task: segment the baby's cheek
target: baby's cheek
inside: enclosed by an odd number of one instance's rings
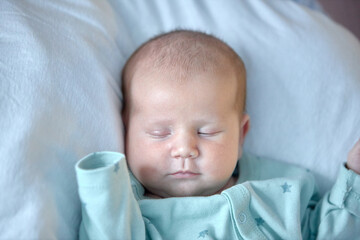
[[[129,162],[129,165],[130,169],[136,178],[137,179],[144,185],[146,185],[153,182],[153,178],[157,175],[156,171],[157,171],[156,167],[152,164],[147,163],[147,159],[134,159],[134,161]]]
[[[214,154],[213,158],[209,159],[205,159],[206,163],[205,162],[208,171],[210,175],[211,175],[218,179],[225,179],[229,178],[232,174],[235,168],[237,160],[236,159],[233,155],[221,154],[216,155]]]
[[[138,149],[137,151],[133,153],[133,159],[129,162],[130,168],[132,171],[138,175],[137,177],[142,179],[147,178],[151,178],[151,176],[155,176],[155,175],[162,167],[164,163],[163,163],[162,159],[164,159],[164,155],[161,150],[162,148],[158,146],[154,145],[150,145],[142,144],[143,148]]]
[[[139,176],[139,178],[145,181],[149,181],[151,178],[151,177],[156,175],[156,169],[154,167],[147,165],[144,165],[140,166],[137,170],[137,172]]]

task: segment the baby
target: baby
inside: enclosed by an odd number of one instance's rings
[[[336,184],[322,199],[318,198],[313,177],[306,171],[293,166],[243,153],[242,146],[250,125],[249,116],[245,113],[246,73],[243,62],[229,46],[213,36],[198,32],[181,30],[161,35],[146,42],[131,56],[123,70],[123,84],[124,102],[123,117],[126,135],[125,144],[126,162],[123,154],[111,152],[100,152],[89,155],[78,162],[76,168],[83,214],[80,229],[80,239],[316,239],[355,239],[360,233],[360,142],[359,140],[349,154],[347,165],[342,165]]]

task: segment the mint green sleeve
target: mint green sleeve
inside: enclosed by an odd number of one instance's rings
[[[110,152],[98,152],[89,155],[80,160],[75,166],[80,197],[82,205],[82,220],[79,232],[79,237],[81,240],[90,239],[145,239],[145,230],[144,221],[141,214],[140,209],[132,191],[130,179],[124,155],[120,153]]]
[[[240,175],[246,175],[242,178],[249,180],[241,184],[248,190],[251,197],[250,208],[253,218],[260,229],[268,239],[327,239],[360,239],[360,176],[341,165],[336,182],[330,190],[324,196],[320,198],[316,186],[314,177],[309,171],[297,167],[282,163],[254,157],[250,157],[244,161]]]
[[[307,222],[311,234],[310,239],[360,239],[360,176],[351,170],[346,169],[345,165],[342,165],[339,172],[337,180],[332,188],[318,203],[313,210],[309,212],[309,220],[303,222]],[[308,226],[304,226],[305,230]]]

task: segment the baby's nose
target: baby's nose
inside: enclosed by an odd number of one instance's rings
[[[174,158],[197,158],[199,154],[196,137],[189,134],[182,134],[179,136],[177,136],[173,143],[173,145],[171,151],[171,156]]]

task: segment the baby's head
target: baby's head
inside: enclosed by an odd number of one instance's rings
[[[249,117],[244,112],[245,105],[246,77],[245,69],[242,61],[230,47],[215,37],[202,33],[190,31],[175,31],[155,37],[142,45],[130,58],[123,71],[123,84],[124,102],[123,117],[126,135],[125,144],[125,151],[129,167],[135,176],[143,185],[149,194],[160,197],[207,196],[217,193],[233,184],[234,180],[232,174],[236,166],[237,160],[242,154],[242,145],[249,126]]]

